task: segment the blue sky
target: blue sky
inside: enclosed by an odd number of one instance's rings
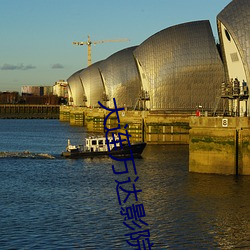
[[[61,79],[65,80],[76,71],[87,66],[87,46],[73,46],[72,41],[86,41],[89,34],[92,40],[103,40],[129,38],[130,42],[105,43],[92,46],[92,63],[105,59],[114,53],[127,47],[138,45],[152,35],[159,31],[174,25],[186,22],[200,20],[210,20],[215,38],[217,37],[216,16],[232,0],[115,0],[0,0],[0,91],[20,91],[22,85],[53,85],[55,81]]]

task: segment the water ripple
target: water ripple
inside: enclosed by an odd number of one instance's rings
[[[55,159],[55,156],[45,153],[33,153],[28,151],[25,151],[21,152],[0,152],[0,158],[23,158],[40,159]]]
[[[74,160],[57,157],[52,160],[43,157],[36,160],[37,155],[33,153],[23,154],[24,150],[44,152],[50,156],[58,155],[64,148],[67,138],[80,139],[84,133],[84,128],[74,128],[56,121],[0,121],[1,131],[0,155],[2,155],[0,165],[0,250],[19,249],[73,249],[118,250],[129,249],[124,236],[128,231],[123,223],[117,198],[115,181],[118,177],[112,173],[112,161],[108,159],[84,159]],[[155,244],[155,249],[219,249],[250,248],[250,198],[249,194],[250,178],[244,176],[237,178],[230,176],[204,175],[188,173],[188,146],[167,146],[148,145],[145,150],[142,159],[135,159],[139,180],[136,187],[143,189],[139,196],[139,202],[144,204],[146,214],[145,221],[149,224],[151,239]],[[10,157],[6,157],[6,147],[11,151]],[[17,155],[12,156],[16,150],[20,150]],[[25,157],[19,157],[21,153]]]

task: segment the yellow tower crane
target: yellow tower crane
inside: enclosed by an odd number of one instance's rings
[[[88,65],[89,67],[92,63],[91,48],[92,43],[93,44],[99,44],[109,42],[125,42],[130,40],[126,38],[114,40],[105,40],[95,41],[91,41],[89,34],[88,36],[88,40],[85,42],[75,42],[74,40],[73,45],[87,45],[88,49]]]

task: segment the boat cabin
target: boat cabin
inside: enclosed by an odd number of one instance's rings
[[[90,138],[86,138],[86,142],[85,149],[86,151],[95,152],[100,152],[104,151],[104,152],[108,151],[108,143],[106,139],[106,137],[88,137]],[[109,145],[110,150],[112,150],[114,148],[113,139],[112,137],[108,137]],[[119,141],[119,137],[117,136],[115,136],[116,146],[119,147],[120,145]]]

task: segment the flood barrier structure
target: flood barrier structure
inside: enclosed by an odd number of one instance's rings
[[[119,115],[121,128],[128,124],[128,132],[131,136],[131,141],[144,141],[150,144],[189,144],[189,172],[232,175],[250,175],[250,117],[198,117],[193,114],[172,114],[156,113],[148,111],[121,111]],[[73,107],[61,106],[60,111],[60,120],[68,122],[72,125],[77,126],[86,126],[88,132],[95,132],[104,133],[103,123],[107,114],[106,111],[100,108],[93,109],[80,107]],[[106,128],[113,128],[118,125],[116,116],[112,115],[107,121]]]
[[[128,123],[128,132],[131,136],[131,141],[144,141],[150,144],[188,144],[189,138],[189,115],[172,115],[161,113],[153,113],[149,111],[121,111],[119,114],[121,129]],[[106,110],[99,108],[91,108],[60,106],[60,121],[64,121],[76,126],[86,126],[89,133],[90,132],[95,132],[104,133],[104,128],[103,123],[106,116],[108,114]],[[113,128],[118,126],[116,115],[111,115],[107,121],[106,128]]]
[[[189,171],[191,172],[236,175],[250,175],[250,117],[190,117],[190,127],[191,127],[189,135]]]

